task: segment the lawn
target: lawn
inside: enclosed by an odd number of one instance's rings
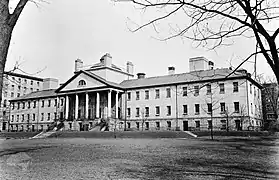
[[[141,179],[212,179],[279,179],[279,143],[278,139],[272,138],[263,138],[259,137],[247,138],[224,138],[212,141],[208,139],[189,139],[169,138],[155,139],[133,138],[118,139],[69,138],[32,139],[34,140],[20,139],[0,140],[1,145],[0,150],[0,179],[32,179],[36,180],[51,179]]]

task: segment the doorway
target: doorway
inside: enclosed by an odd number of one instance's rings
[[[188,131],[188,121],[183,121],[183,131]]]

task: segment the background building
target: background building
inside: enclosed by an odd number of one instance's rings
[[[8,121],[10,113],[10,105],[9,100],[19,97],[20,97],[35,91],[39,91],[42,89],[42,85],[43,79],[41,78],[36,77],[27,75],[20,74],[12,72],[5,72],[3,76],[3,83],[2,98],[0,114],[0,130],[7,130],[8,126]]]
[[[133,64],[128,61],[126,69],[120,68],[112,63],[112,58],[109,54],[105,54],[100,60],[100,62],[91,66],[84,67],[81,59],[76,60],[74,74],[68,81],[56,89],[57,84],[51,80],[42,91],[34,92],[24,96],[11,100],[12,105],[10,127],[15,131],[28,129],[37,130],[46,129],[48,125],[57,119],[63,120],[65,125],[64,130],[89,130],[102,119],[108,123],[108,130],[185,130],[209,130],[212,125],[215,130],[236,130],[259,129],[262,125],[262,116],[261,85],[252,79],[250,74],[244,69],[237,70],[236,72],[229,68],[214,68],[214,63],[203,57],[191,58],[189,62],[190,67],[190,71],[186,73],[176,74],[175,67],[168,67],[168,73],[164,76],[150,77],[145,77],[145,73],[138,73],[136,78],[133,78]],[[31,116],[34,117],[30,122]]]

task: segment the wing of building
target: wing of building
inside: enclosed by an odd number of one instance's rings
[[[112,63],[112,58],[110,54],[105,54],[98,63],[90,66],[84,66],[82,60],[78,59],[75,62],[75,69],[72,77],[58,87],[58,82],[53,79],[44,80],[42,90],[30,93],[10,100],[9,130],[20,131],[30,130],[34,131],[47,129],[52,123],[59,120],[64,122],[65,126],[62,130],[69,130],[88,131],[97,129],[110,131],[119,130],[181,130],[185,131],[208,130],[212,127],[217,130],[235,130],[258,129],[262,126],[261,85],[252,79],[250,74],[246,70],[242,69],[235,72],[229,68],[215,68],[214,63],[202,57],[191,58],[189,61],[190,71],[185,73],[175,74],[175,67],[168,67],[168,72],[165,76],[145,77],[145,73],[139,73],[134,77],[134,67],[132,62],[127,62],[125,70]],[[98,127],[102,122],[105,127]]]

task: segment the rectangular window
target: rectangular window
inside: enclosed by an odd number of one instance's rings
[[[25,102],[22,102],[22,106],[23,104],[22,109],[25,109]]]
[[[199,104],[195,104],[195,112],[196,116],[198,114],[200,114],[200,110],[199,106],[200,108]]]
[[[48,107],[52,106],[51,105],[51,100],[48,100]]]
[[[41,121],[45,120],[44,119],[44,113],[41,113]]]
[[[131,99],[131,92],[128,92],[127,95],[127,100],[130,101]]]
[[[30,88],[30,91],[33,92],[33,88]]]
[[[44,107],[44,100],[42,100],[41,107]]]
[[[20,93],[17,93],[17,97],[20,97]]]
[[[22,90],[21,89],[21,86],[18,86],[18,91]]]
[[[145,92],[145,99],[149,99],[149,91],[147,89]]]
[[[145,107],[145,117],[149,117],[149,107]]]
[[[238,82],[233,82],[233,92],[238,92]]]
[[[11,92],[11,97],[14,97],[14,92]]]
[[[160,122],[156,122],[156,130],[160,130]]]
[[[11,120],[13,123],[14,119],[14,115],[11,116]]]
[[[253,104],[251,102],[251,114],[253,114]]]
[[[250,94],[252,94],[252,84],[250,84]]]
[[[196,127],[198,130],[200,127],[200,121],[195,121]]]
[[[139,130],[139,126],[140,126],[139,122],[136,122],[136,126],[137,130]]]
[[[166,97],[169,98],[171,97],[171,90],[172,89],[168,88],[166,90]]]
[[[54,105],[56,108],[57,104],[57,99],[55,99]]]
[[[208,84],[206,85],[207,89],[207,94],[211,94],[211,84]]]
[[[28,108],[29,110],[31,106],[31,102],[29,101],[28,101]]]
[[[171,130],[171,121],[167,121],[167,130]]]
[[[57,119],[57,114],[58,113],[54,112],[54,118]]]
[[[33,104],[33,108],[36,108],[36,101],[34,101]]]
[[[211,129],[212,127],[212,120],[208,120],[208,129]]]
[[[159,99],[160,97],[160,91],[161,90],[157,89],[155,91],[155,99]]]
[[[31,80],[30,84],[33,85],[33,80]]]
[[[194,96],[198,96],[199,94],[199,86],[197,85],[198,86],[194,86]]]
[[[171,106],[167,106],[167,116],[170,116],[171,114]]]
[[[138,108],[136,108],[136,117],[139,117],[140,113],[140,109]]]
[[[63,98],[62,100],[61,98],[61,106],[63,106],[64,102]]]
[[[129,122],[127,122],[127,128],[130,129],[131,127],[131,123]]]
[[[13,102],[12,105],[12,111],[15,107],[15,104]]]
[[[221,111],[221,113],[225,113],[225,103],[220,103]]]
[[[149,122],[145,122],[145,130],[149,130]]]
[[[11,90],[14,90],[14,85],[12,85],[11,88]]]
[[[30,119],[30,114],[27,114],[27,121],[31,120]]]
[[[48,113],[47,121],[48,120],[49,122],[50,118],[50,113]]]
[[[187,87],[183,87],[183,96],[187,96]]]
[[[224,83],[220,83],[219,86],[220,90],[220,94],[224,94],[225,92],[225,90]]]
[[[156,113],[155,111],[156,116],[159,116],[160,114],[160,108],[161,107],[157,106],[155,108]]]
[[[17,103],[18,107],[17,109],[20,109],[20,102]]]
[[[6,90],[4,93],[4,97],[7,97],[8,92]]]
[[[33,112],[33,121],[37,120],[36,119],[36,116]]]
[[[22,122],[24,122],[24,114],[22,114]]]
[[[139,100],[140,98],[140,92],[138,91],[136,91],[136,100]]]
[[[234,102],[234,111],[237,113],[239,113],[239,102]]]
[[[211,115],[212,111],[212,104],[210,103],[207,104],[208,108],[208,113],[210,113]]]
[[[17,115],[17,122],[19,122],[19,115]]]
[[[188,109],[187,105],[183,105],[183,115],[187,115],[188,113]]]
[[[127,116],[130,117],[131,115],[131,108],[127,108]]]

